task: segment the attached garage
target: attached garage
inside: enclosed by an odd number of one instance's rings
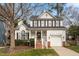
[[[50,47],[57,46],[63,46],[64,42],[66,42],[66,35],[64,30],[48,30],[47,33],[47,39],[49,43],[50,41]]]
[[[51,36],[51,47],[56,46],[62,46],[62,37],[60,36]]]

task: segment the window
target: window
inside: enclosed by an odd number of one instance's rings
[[[38,21],[38,27],[40,27],[40,21]]]
[[[61,20],[60,22],[60,26],[63,26],[63,22]]]
[[[44,27],[44,21],[41,21],[41,26]]]
[[[59,21],[56,21],[56,25],[58,28],[59,24]]]
[[[25,31],[23,29],[21,32],[21,39],[23,39],[24,41],[25,37]]]
[[[37,27],[37,21],[34,21],[34,27]]]
[[[31,27],[33,26],[33,22],[31,20],[31,25],[30,23]]]
[[[53,21],[53,28],[55,25],[55,21]]]
[[[28,41],[29,37],[29,33],[26,33],[25,37]]]
[[[47,28],[47,20],[45,21],[46,23],[45,24]]]
[[[53,26],[52,25],[52,21],[49,21],[49,27]]]
[[[31,37],[34,38],[35,36],[35,31],[31,31]]]

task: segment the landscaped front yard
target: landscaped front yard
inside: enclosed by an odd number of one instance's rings
[[[23,51],[12,53],[13,54],[5,53],[2,51],[5,49],[0,49],[0,56],[10,56],[8,55],[13,56],[57,56],[58,54],[52,49],[28,49],[27,51],[27,49]]]
[[[71,49],[79,53],[79,46],[68,46],[67,48]]]

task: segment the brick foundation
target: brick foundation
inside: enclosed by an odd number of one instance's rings
[[[37,40],[36,42],[36,46],[37,50],[38,48],[42,48],[42,42],[39,40]]]
[[[48,48],[50,48],[50,42],[48,42]]]

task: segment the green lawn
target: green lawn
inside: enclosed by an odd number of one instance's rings
[[[6,54],[2,52],[3,50],[4,49],[0,49],[0,55],[3,56],[10,56],[8,55],[15,56],[58,56],[58,54],[52,49],[32,49],[23,51],[17,52],[19,53],[10,54]]]
[[[68,46],[67,48],[71,49],[79,53],[79,46]]]

